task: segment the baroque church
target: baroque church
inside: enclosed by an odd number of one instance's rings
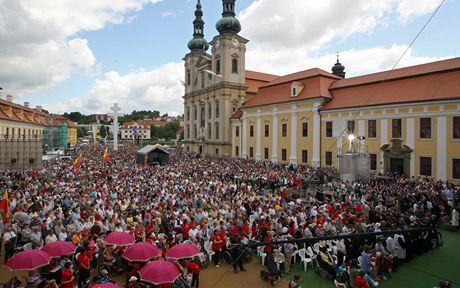
[[[185,89],[184,102],[185,124],[185,151],[211,157],[236,157],[256,160],[339,168],[338,158],[345,152],[366,153],[370,156],[370,169],[375,174],[397,173],[417,177],[425,177],[456,182],[460,181],[460,84],[460,57],[403,68],[354,77],[346,79],[345,67],[338,60],[330,72],[314,68],[286,75],[277,75],[245,70],[245,53],[248,40],[239,35],[241,26],[235,14],[235,0],[222,0],[223,8],[222,18],[215,24],[219,34],[208,43],[204,37],[204,26],[202,6],[198,0],[193,23],[193,37],[188,43],[189,53],[184,57],[185,67]],[[353,142],[346,138],[353,134]]]

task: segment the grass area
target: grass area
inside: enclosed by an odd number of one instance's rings
[[[380,282],[379,287],[388,288],[415,287],[426,287],[430,288],[435,287],[438,281],[442,279],[451,281],[454,287],[460,287],[460,233],[444,231],[442,231],[442,236],[445,244],[440,248],[415,257],[409,262],[401,264],[397,273],[394,273],[392,278],[385,281]],[[307,272],[303,272],[303,268],[299,265],[294,265],[290,276],[287,277],[292,278],[297,273],[301,273],[301,283],[302,287],[328,288],[334,287],[333,283],[329,280],[322,278],[309,266]]]

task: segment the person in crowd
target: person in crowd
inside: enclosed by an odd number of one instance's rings
[[[74,287],[74,283],[75,281],[72,269],[72,264],[70,261],[66,261],[64,265],[61,276],[61,288],[72,288]]]
[[[300,274],[297,274],[293,277],[295,278],[291,280],[288,285],[288,288],[301,288],[300,283]]]

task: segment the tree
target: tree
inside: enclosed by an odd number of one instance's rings
[[[77,137],[80,138],[85,137],[87,135],[87,131],[86,128],[82,127],[78,127],[77,130]]]
[[[157,127],[153,125],[151,127],[151,138],[156,139],[164,138],[165,139],[175,139],[176,137],[177,132],[180,128],[180,126],[178,122],[174,122],[163,126]]]
[[[100,126],[99,133],[99,135],[103,138],[105,138],[107,135],[107,128],[104,126]]]

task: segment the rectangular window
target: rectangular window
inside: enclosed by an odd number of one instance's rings
[[[235,156],[238,157],[239,157],[239,146],[235,146]]]
[[[460,159],[453,159],[452,162],[452,178],[455,179],[460,179]]]
[[[220,130],[219,125],[216,125],[215,128],[215,135],[216,133],[215,138],[218,139],[219,139],[220,135],[219,134]]]
[[[216,109],[215,110],[216,116],[214,117],[218,118],[219,116],[220,111],[219,108],[219,102],[216,102]]]
[[[302,123],[302,137],[308,137],[308,124],[309,123],[306,122]]]
[[[453,138],[456,139],[460,139],[460,116],[454,116],[453,119]]]
[[[368,120],[368,138],[376,138],[377,136],[377,125],[376,120]]]
[[[286,149],[282,149],[281,153],[282,151],[282,161],[287,161],[287,150]]]
[[[374,171],[378,170],[377,169],[377,154],[370,154],[370,169]]]
[[[420,175],[427,176],[432,176],[432,158],[430,157],[420,157]]]
[[[355,122],[354,120],[350,120],[348,121],[347,122],[347,129],[349,133],[353,133],[354,135],[355,131]]]
[[[325,154],[325,161],[327,166],[332,166],[332,152],[330,151],[326,151]]]
[[[306,150],[302,150],[302,163],[308,163],[308,151]]]
[[[235,129],[236,130],[235,133],[236,137],[239,137],[239,126],[236,126]]]
[[[288,124],[284,123],[282,125],[282,137],[287,137],[287,125]]]
[[[402,119],[392,119],[392,138],[402,138]]]
[[[269,159],[269,149],[268,148],[264,148],[264,157],[266,160]]]
[[[431,134],[432,124],[431,118],[420,118],[420,138],[423,139],[427,139],[431,138]]]
[[[333,135],[333,122],[326,122],[326,137],[332,137]]]
[[[253,147],[250,147],[249,152],[249,157],[252,158],[254,157],[254,152],[253,154],[254,150],[253,152]]]
[[[252,125],[250,125],[250,137],[254,137],[254,126]]]
[[[264,131],[265,137],[269,137],[269,125],[267,124],[265,124]]]

